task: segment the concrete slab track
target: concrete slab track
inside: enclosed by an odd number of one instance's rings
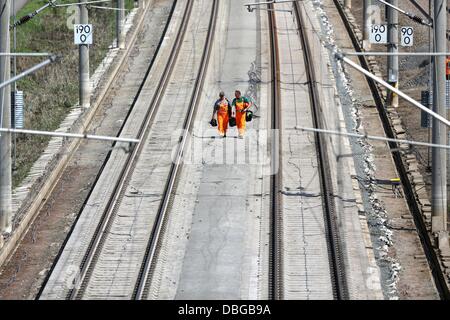
[[[173,199],[150,286],[148,299],[267,299],[269,290],[270,194],[270,136],[276,133],[268,131],[270,120],[270,53],[267,11],[246,12],[244,0],[220,1],[218,26],[206,81],[202,93],[193,131]],[[333,299],[328,256],[314,136],[297,128],[312,126],[311,109],[302,48],[294,16],[279,11],[276,15],[280,48],[282,121],[282,162],[283,268],[284,298],[289,299]],[[171,163],[171,152],[181,127],[186,104],[191,91],[204,41],[211,2],[196,0],[187,35],[164,100],[151,127],[150,133],[119,208],[84,295],[88,299],[129,299],[139,269]],[[367,224],[358,214],[357,200],[359,191],[351,179],[353,162],[348,159],[339,163],[332,157],[331,172],[336,173],[332,178],[339,215],[350,296],[354,299],[381,298],[379,280],[373,278],[370,268],[375,268],[370,240],[364,232]],[[63,299],[67,293],[73,270],[79,266],[100,217],[112,192],[125,157],[123,151],[114,150],[89,200],[41,297]],[[239,89],[254,101],[255,120],[249,123],[245,139],[237,139],[237,128],[230,128],[226,138],[218,138],[217,131],[209,127],[213,103],[222,89],[231,100],[235,89]],[[345,126],[327,53],[316,36],[311,50],[321,64],[316,66],[320,81],[322,111],[329,129]],[[123,133],[134,137],[143,112],[155,91],[154,85],[159,78],[186,2],[180,0],[160,53]],[[330,155],[335,155],[339,145],[343,152],[350,152],[349,140],[332,138],[328,147]],[[313,38],[319,31],[318,16],[312,15],[307,28]],[[306,3],[304,10],[313,9]],[[286,10],[293,4],[283,4]]]

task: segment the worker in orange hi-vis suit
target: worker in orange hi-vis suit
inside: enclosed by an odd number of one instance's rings
[[[447,56],[446,61],[446,79],[449,80],[450,80],[450,56]]]
[[[226,132],[228,127],[229,117],[231,113],[231,106],[229,101],[225,96],[224,92],[220,92],[219,95],[219,99],[215,102],[214,107],[212,119],[214,119],[216,114],[217,114],[218,129],[220,136],[225,138],[226,136]]]
[[[248,108],[250,108],[251,104],[249,100],[245,97],[242,97],[241,93],[238,89],[235,92],[235,99],[233,99],[232,106],[232,117],[236,117],[236,123],[239,133],[239,138],[243,139],[246,129],[246,112]]]

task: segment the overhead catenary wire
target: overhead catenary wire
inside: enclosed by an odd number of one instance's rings
[[[62,7],[66,7],[78,5],[88,5],[92,4],[110,2],[114,0],[96,0],[84,2],[78,2],[62,4],[55,4],[56,0],[49,0],[48,3],[47,3],[38,9],[22,17],[11,25],[10,24],[10,29],[12,29],[27,22],[32,19],[42,11],[50,7],[57,8]]]
[[[277,1],[274,0],[270,1],[262,2],[248,3],[243,5],[247,7],[250,6],[260,6],[264,5],[275,4],[290,3],[298,1],[303,1],[301,0],[279,0]]]
[[[10,30],[18,26],[27,22],[32,19],[38,14],[42,11],[47,8],[56,5],[53,3],[57,0],[50,0],[50,1],[38,9],[20,18],[19,20],[15,21],[14,22],[9,28]]]
[[[290,3],[300,1],[304,1],[302,0],[279,0],[277,1],[273,0],[271,1],[262,2],[250,3],[244,4],[244,8],[245,6],[249,12],[253,12],[257,7],[260,10],[286,12],[292,13],[292,10],[286,10],[280,9],[268,8],[260,7],[264,5],[269,5],[286,3]]]
[[[55,54],[49,53],[41,53],[35,52],[37,53],[31,52],[18,52],[8,53],[2,52],[1,51],[0,56],[4,56],[21,57],[19,56],[28,57],[39,57],[52,56]]]
[[[379,83],[383,86],[392,91],[412,104],[422,110],[429,114],[434,118],[441,122],[450,128],[450,121],[445,118],[437,113],[424,106],[403,92],[392,86],[382,79],[374,75],[351,60],[345,57],[340,53],[335,53],[335,58],[344,62],[352,67],[358,71],[364,74],[368,77]]]
[[[120,11],[127,11],[131,9],[124,9],[111,7],[107,7],[92,5],[87,6],[90,8],[99,9],[111,10]]]
[[[399,52],[395,53],[389,52],[374,52],[367,51],[363,52],[342,52],[341,54],[345,56],[427,56],[425,57],[432,56],[450,56],[450,53],[446,52]]]
[[[54,62],[58,60],[56,56],[51,56],[51,57],[40,63],[24,71],[18,75],[13,77],[6,81],[2,83],[0,83],[0,89],[5,87],[17,81],[31,73],[32,73],[44,67],[49,64]]]
[[[404,144],[437,148],[446,149],[450,150],[450,146],[417,141],[412,140],[400,139],[389,138],[364,134],[353,133],[341,131],[337,131],[324,129],[320,129],[305,127],[297,127],[295,128],[302,131],[311,132],[315,132],[319,133],[326,134],[341,136],[345,136],[363,139],[381,141],[388,142],[392,142],[400,144]]]
[[[95,1],[78,2],[62,4],[55,4],[51,6],[56,7],[66,7],[76,5],[88,5],[97,3],[101,3],[110,2],[114,0],[93,0]]]
[[[86,134],[68,133],[48,131],[33,130],[25,129],[1,128],[0,129],[0,133],[15,133],[30,134],[56,137],[73,138],[106,141],[121,142],[132,143],[139,143],[140,141],[139,139],[129,138],[125,138],[106,136]]]

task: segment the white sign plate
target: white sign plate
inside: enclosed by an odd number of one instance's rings
[[[414,38],[414,29],[411,27],[402,27],[400,31],[401,31],[401,46],[403,46],[408,47],[413,46]]]
[[[92,24],[74,24],[74,43],[77,45],[88,44],[92,44],[93,40],[93,29]]]
[[[372,25],[370,29],[370,43],[373,44],[387,44],[387,26],[385,25]]]

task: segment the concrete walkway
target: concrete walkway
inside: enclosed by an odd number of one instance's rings
[[[268,119],[266,97],[268,63],[261,60],[261,52],[268,52],[268,45],[261,38],[261,27],[260,14],[250,14],[245,9],[243,0],[237,1],[221,1],[216,37],[209,68],[207,85],[204,89],[192,140],[192,152],[187,156],[193,163],[184,165],[173,207],[166,237],[155,274],[160,276],[153,283],[153,298],[166,299],[256,299],[267,298],[267,272],[268,214],[269,172],[264,172],[264,160],[262,156],[258,159],[256,155],[263,155],[267,137],[258,140],[257,132],[266,128]],[[232,101],[236,88],[255,100],[259,106],[258,118],[248,124],[248,131],[245,140],[237,139],[237,128],[230,128],[225,139],[219,138],[217,131],[209,126],[213,104],[222,89]],[[260,77],[264,77],[262,85],[256,85],[249,79]]]

